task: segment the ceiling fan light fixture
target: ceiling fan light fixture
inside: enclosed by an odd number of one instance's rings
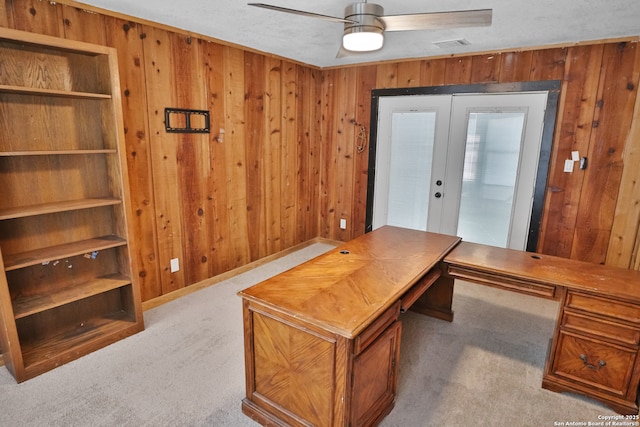
[[[344,31],[343,40],[343,47],[349,51],[364,52],[373,51],[381,49],[384,41],[383,32],[381,29],[369,27],[353,27]]]
[[[345,24],[343,36],[343,46],[346,50],[360,52],[365,52],[378,50],[382,48],[384,41],[384,25],[379,18],[384,14],[384,9],[379,5],[371,3],[361,2],[352,4],[345,8],[345,19],[353,21]]]
[[[444,29],[466,27],[490,26],[492,22],[492,9],[461,10],[393,15],[384,15],[384,8],[378,4],[370,3],[366,0],[347,5],[343,18],[260,3],[247,3],[249,5],[292,14],[322,19],[334,22],[344,23],[342,46],[338,53],[337,58],[345,56],[345,52],[351,51],[358,52],[368,52],[382,49],[384,42],[384,33],[387,32]],[[460,45],[464,45],[461,38]],[[444,48],[445,42],[441,42]]]

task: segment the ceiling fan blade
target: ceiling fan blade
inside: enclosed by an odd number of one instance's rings
[[[276,11],[294,14],[327,20],[334,22],[343,23],[356,23],[355,21],[336,17],[326,15],[303,11],[266,4],[260,3],[248,3],[249,6],[259,7]]]
[[[491,25],[492,19],[492,9],[442,12],[384,16],[379,18],[385,24],[385,31],[402,31],[419,30],[442,29],[481,26],[487,26]]]

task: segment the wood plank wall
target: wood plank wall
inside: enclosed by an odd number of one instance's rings
[[[457,84],[522,82],[545,80],[562,80],[562,86],[538,251],[548,254],[612,265],[638,268],[638,227],[640,220],[640,169],[637,165],[640,147],[640,107],[637,94],[640,71],[640,49],[637,43],[604,43],[590,45],[442,59],[421,60],[325,70],[323,82],[323,117],[332,118],[323,124],[323,138],[325,146],[321,230],[322,235],[347,241],[364,229],[368,153],[353,153],[358,143],[355,133],[360,124],[368,122],[370,91],[375,88],[395,88]],[[563,173],[564,159],[570,159],[573,149],[588,157],[588,169]],[[345,231],[338,228],[340,218],[346,218],[352,229]]]
[[[0,5],[0,26],[112,46],[118,49],[126,131],[126,144],[134,220],[132,226],[138,245],[135,263],[145,301],[163,295],[316,237],[347,241],[363,233],[365,220],[370,100],[371,89],[490,82],[532,81],[553,79],[563,81],[540,243],[540,252],[639,269],[640,170],[637,166],[640,153],[640,104],[637,97],[640,74],[640,50],[635,43],[608,43],[508,53],[363,65],[323,70],[191,36],[180,31],[126,17],[86,12],[65,4],[36,0],[1,0]],[[206,135],[165,133],[163,113],[166,107],[210,110],[212,134]],[[562,172],[563,161],[576,149],[590,157],[588,169],[568,174]],[[169,268],[171,258],[179,258],[181,270],[172,274]],[[339,229],[339,218],[347,219],[347,230]]]
[[[115,17],[86,12],[73,7],[36,0],[3,0],[0,4],[0,26],[117,47],[123,97],[127,156],[132,198],[133,229],[139,250],[135,262],[144,300],[152,299],[288,248],[318,236],[318,213],[320,166],[320,107],[317,101],[321,87],[320,71],[289,62],[194,38],[188,35]],[[210,110],[212,134],[189,134],[167,133],[164,128],[164,107]],[[171,258],[179,258],[180,271],[170,273]]]

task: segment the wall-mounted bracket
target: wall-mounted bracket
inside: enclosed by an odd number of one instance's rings
[[[210,133],[210,119],[208,110],[179,109],[177,108],[165,108],[165,128],[167,132],[174,133]]]

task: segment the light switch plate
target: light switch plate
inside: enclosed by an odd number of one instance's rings
[[[579,151],[572,151],[572,160],[575,161],[579,161],[580,159]]]
[[[574,161],[572,160],[565,160],[564,167],[564,172],[573,172],[574,165]]]

